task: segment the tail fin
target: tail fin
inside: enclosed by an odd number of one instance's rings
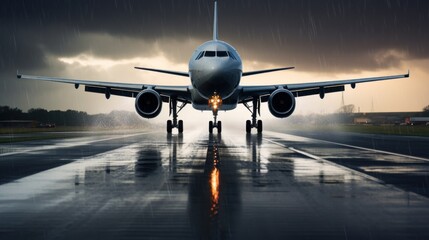
[[[218,22],[217,5],[217,0],[215,0],[214,3],[214,18],[213,35],[213,40],[216,41],[218,40]]]

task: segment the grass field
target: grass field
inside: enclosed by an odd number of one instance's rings
[[[121,134],[133,132],[139,132],[145,129],[121,128],[113,128],[75,127],[57,127],[55,128],[0,128],[0,144],[9,143],[38,140],[59,139],[67,138],[80,137],[84,136],[88,134],[94,135],[97,134]]]

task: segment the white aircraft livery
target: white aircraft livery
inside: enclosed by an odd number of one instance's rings
[[[318,95],[323,99],[326,93],[340,92],[345,90],[345,85],[349,85],[353,88],[359,83],[405,78],[409,78],[409,70],[407,74],[344,80],[295,84],[285,84],[250,86],[240,86],[241,77],[283,70],[293,69],[295,67],[289,67],[247,72],[242,71],[242,61],[236,49],[227,43],[218,39],[217,1],[214,1],[214,11],[213,40],[204,43],[196,49],[190,59],[188,72],[181,72],[140,67],[134,67],[137,69],[181,76],[190,78],[191,86],[169,86],[91,81],[17,74],[17,78],[48,81],[61,83],[74,84],[76,89],[81,85],[85,86],[85,91],[104,94],[107,99],[114,95],[135,98],[135,108],[138,114],[145,118],[154,118],[160,114],[163,102],[169,104],[170,115],[173,119],[167,121],[167,132],[171,133],[173,128],[177,128],[179,133],[183,133],[183,121],[178,119],[178,113],[188,104],[192,104],[193,108],[203,111],[212,111],[214,120],[209,122],[209,132],[212,133],[215,127],[220,134],[222,130],[222,122],[217,120],[218,110],[226,111],[235,109],[238,104],[243,104],[251,113],[252,119],[246,121],[246,132],[250,133],[252,128],[256,128],[258,133],[262,132],[264,123],[256,118],[260,113],[261,103],[268,102],[269,111],[277,118],[286,118],[293,113],[296,105],[295,98],[312,95]]]

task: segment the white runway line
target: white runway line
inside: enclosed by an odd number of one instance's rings
[[[325,159],[312,154],[301,150],[296,149],[275,141],[266,138],[262,138],[265,140],[271,143],[288,149],[294,152],[307,157],[318,161],[322,161],[322,162],[342,169],[348,171],[352,172],[354,174],[372,181],[377,182],[375,183],[386,184],[381,180],[368,175],[361,172],[335,163]]]
[[[334,142],[323,140],[315,139],[311,138],[307,138],[305,139],[309,139],[321,142],[332,144],[345,147],[352,148],[356,149],[369,151],[377,153],[387,154],[396,156],[401,157],[417,160],[428,162],[429,162],[429,159],[425,158],[408,155],[401,154],[392,152],[374,149],[345,144]],[[287,135],[296,136],[301,138],[306,138],[300,136],[290,134],[286,134],[271,132],[269,132],[269,134],[274,135]]]

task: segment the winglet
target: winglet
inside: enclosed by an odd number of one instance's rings
[[[408,78],[409,76],[410,78],[410,70],[408,68],[408,73],[404,76]]]
[[[213,40],[216,41],[218,40],[218,17],[217,4],[217,0],[215,0],[214,3],[214,17],[213,34]]]
[[[19,74],[19,70],[17,70],[17,74],[16,72],[17,76],[17,77],[19,80],[22,76],[23,75]]]

